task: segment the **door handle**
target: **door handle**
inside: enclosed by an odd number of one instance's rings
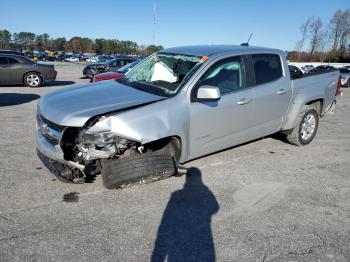
[[[281,89],[277,91],[278,96],[279,95],[285,94],[288,92],[284,89]]]
[[[250,103],[250,100],[246,98],[243,98],[238,101],[237,102],[238,105],[244,105]]]

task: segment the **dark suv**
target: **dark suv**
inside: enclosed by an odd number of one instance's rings
[[[116,59],[110,60],[106,62],[102,63],[98,63],[88,64],[83,70],[83,75],[90,78],[97,74],[109,71],[115,71],[124,66],[136,60],[133,58],[118,58]]]

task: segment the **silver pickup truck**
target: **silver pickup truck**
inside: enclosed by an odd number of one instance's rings
[[[334,71],[316,75],[309,75],[295,80],[291,79],[284,51],[279,50],[246,46],[189,46],[167,49],[153,54],[127,73],[123,79],[69,87],[49,93],[39,100],[37,112],[37,147],[39,157],[52,172],[69,181],[78,182],[101,173],[104,184],[107,188],[121,187],[134,182],[154,180],[175,174],[177,164],[278,132],[283,132],[289,142],[298,146],[306,145],[312,141],[316,134],[320,117],[334,109],[339,88],[339,71]]]

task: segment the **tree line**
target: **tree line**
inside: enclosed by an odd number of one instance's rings
[[[311,17],[299,27],[301,35],[300,39],[296,43],[295,51],[288,52],[288,59],[292,61],[300,61],[340,62],[350,62],[350,9],[344,10],[337,10],[328,23],[324,24],[320,17]]]
[[[0,30],[0,48],[9,49],[14,49],[18,51],[42,51],[46,50],[53,51],[61,51],[79,53],[117,54],[138,55],[149,55],[164,48],[160,44],[159,46],[153,45],[139,45],[135,42],[126,40],[108,39],[101,38],[93,39],[76,36],[68,40],[64,37],[54,38],[50,38],[49,34],[46,33],[38,35],[31,32],[26,32],[12,33],[7,30]]]

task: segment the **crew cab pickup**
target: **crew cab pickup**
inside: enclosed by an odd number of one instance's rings
[[[37,112],[37,147],[39,156],[50,170],[70,181],[80,182],[88,177],[101,173],[104,184],[108,188],[128,185],[133,182],[152,180],[171,175],[176,171],[176,163],[181,163],[252,140],[279,132],[283,132],[290,143],[299,146],[307,145],[312,141],[316,134],[320,117],[334,110],[337,95],[340,87],[338,70],[315,75],[307,75],[295,80],[291,79],[284,51],[248,46],[188,46],[162,50],[144,60],[125,75],[123,79],[69,87],[49,93],[39,100]]]

